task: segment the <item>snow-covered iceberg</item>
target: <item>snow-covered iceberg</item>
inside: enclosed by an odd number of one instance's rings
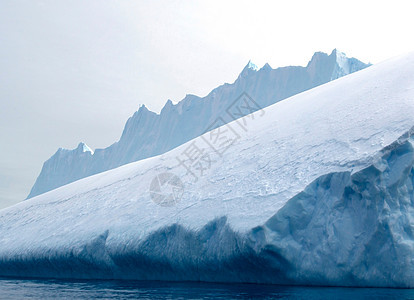
[[[249,62],[233,84],[225,84],[215,89],[204,98],[188,95],[175,106],[169,99],[159,115],[142,106],[127,122],[120,140],[106,149],[97,149],[94,153],[90,151],[86,154],[78,149],[71,150],[64,150],[60,149],[44,163],[42,170],[30,192],[28,198],[38,195],[82,178],[132,162],[164,153],[204,133],[210,124],[220,116],[226,124],[233,119],[222,114],[241,93],[245,92],[255,99],[259,107],[265,107],[288,97],[367,67],[368,65],[354,58],[348,58],[342,52],[335,50],[329,55],[319,52],[315,53],[306,67],[289,67],[273,69],[267,64],[259,70],[253,63]],[[249,112],[241,111],[241,116]]]
[[[414,161],[414,52],[368,68],[292,97],[218,128],[212,130],[164,154],[136,162],[77,181],[0,211],[0,275],[72,278],[110,278],[304,284],[364,286],[414,287],[414,193],[413,189]]]

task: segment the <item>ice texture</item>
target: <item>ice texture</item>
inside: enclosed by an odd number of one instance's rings
[[[203,146],[216,129],[161,155],[136,162],[77,181],[0,211],[0,275],[69,278],[110,278],[150,280],[190,280],[199,281],[393,287],[414,287],[413,210],[414,140],[412,136],[414,123],[414,52],[376,65],[279,102],[245,117],[246,125],[238,120],[223,126],[219,130],[233,128],[241,137],[219,156],[212,147]],[[151,196],[150,183],[164,173],[175,174],[185,186],[179,200],[169,206],[158,205]],[[176,160],[195,143],[212,158],[211,166],[195,179]]]

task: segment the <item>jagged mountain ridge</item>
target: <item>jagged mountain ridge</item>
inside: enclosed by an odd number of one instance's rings
[[[233,84],[225,84],[215,89],[203,98],[188,94],[182,101],[175,105],[169,99],[159,114],[149,111],[144,105],[127,121],[120,140],[107,148],[87,151],[80,150],[86,146],[82,143],[74,150],[60,149],[49,159],[45,162],[37,179],[28,196],[30,198],[82,178],[108,170],[132,162],[164,153],[204,133],[219,116],[224,124],[233,120],[225,113],[227,108],[243,93],[247,93],[262,108],[299,93],[369,66],[354,58],[347,58],[343,53],[334,49],[330,55],[320,52],[315,53],[306,67],[292,66],[273,69],[267,63],[260,69],[250,62],[246,66]],[[243,116],[252,111],[244,111]]]

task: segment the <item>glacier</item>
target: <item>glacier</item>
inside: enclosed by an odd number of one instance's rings
[[[246,66],[233,84],[225,84],[215,89],[204,98],[188,95],[175,106],[170,99],[159,114],[154,113],[143,106],[128,120],[119,141],[105,149],[97,149],[86,154],[77,148],[73,150],[60,149],[49,159],[45,162],[39,175],[28,196],[30,198],[69,183],[94,174],[118,167],[125,164],[164,153],[204,133],[210,124],[225,111],[242,92],[249,94],[257,103],[261,107],[266,107],[288,97],[370,66],[354,58],[349,58],[343,53],[335,49],[330,55],[320,52],[315,53],[306,67],[288,67],[273,69],[267,64],[260,69],[250,61]],[[225,124],[233,119],[224,115],[223,120]],[[247,111],[241,115],[251,112]]]
[[[166,153],[129,164],[73,182],[0,211],[0,276],[158,280],[172,280],[349,286],[414,287],[414,225],[413,221],[414,190],[414,52],[378,64],[294,96],[210,131]],[[173,174],[183,185],[175,202],[163,206],[153,200],[152,182],[162,174]],[[184,167],[179,160],[195,146],[202,150],[203,158],[210,157],[208,168],[195,170]],[[231,132],[235,138],[223,148],[216,147],[212,140],[219,131]]]

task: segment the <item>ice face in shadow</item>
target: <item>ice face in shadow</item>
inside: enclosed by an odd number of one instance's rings
[[[405,141],[400,140],[383,150],[380,157],[376,159],[372,165],[354,174],[347,172],[330,173],[317,179],[302,192],[290,200],[275,216],[268,220],[261,230],[266,238],[260,243],[275,245],[279,250],[279,254],[294,265],[293,272],[286,276],[306,284],[362,286],[414,287],[414,268],[413,264],[414,238],[413,216],[414,210],[414,165],[413,138]]]
[[[414,269],[412,255],[414,251],[414,229],[412,220],[414,213],[414,141],[410,132],[378,154],[371,165],[358,172],[335,172],[318,177],[300,193],[288,201],[277,213],[261,226],[256,227],[245,233],[240,233],[231,228],[225,216],[211,221],[199,230],[192,230],[178,224],[173,224],[155,231],[142,241],[131,241],[123,246],[107,240],[111,233],[106,231],[83,245],[74,246],[70,249],[59,249],[27,253],[22,256],[0,256],[0,275],[69,278],[117,278],[122,279],[264,283],[393,287],[414,287]]]

